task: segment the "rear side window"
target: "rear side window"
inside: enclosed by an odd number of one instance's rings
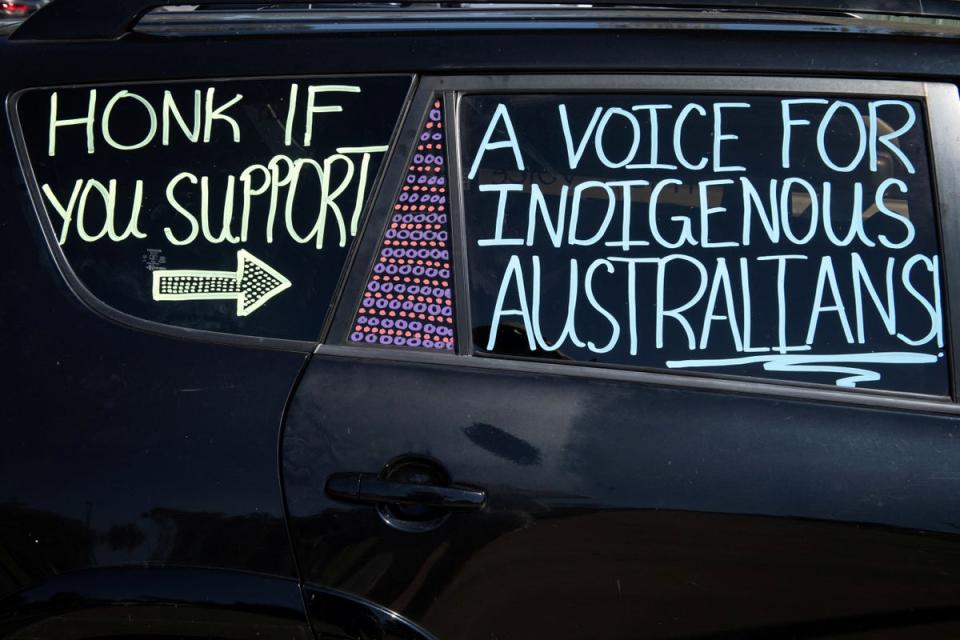
[[[442,99],[436,95],[421,123],[404,171],[404,178],[395,195],[388,224],[380,240],[376,260],[369,274],[349,337],[350,343],[453,352],[456,346],[450,223],[448,204],[446,134]]]
[[[82,285],[94,296],[114,309],[146,320],[188,328],[266,337],[317,340],[351,245],[363,223],[365,209],[412,82],[410,76],[369,76],[124,85],[29,90],[18,97],[16,107],[28,159],[51,238]]]
[[[476,352],[622,366],[754,376],[941,395],[948,395],[940,253],[923,103],[913,99],[753,95],[465,95],[460,102],[464,204],[468,238],[473,339]]]

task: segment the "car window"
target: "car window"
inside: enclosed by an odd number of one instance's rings
[[[162,83],[29,90],[19,96],[16,107],[28,159],[53,243],[62,252],[69,269],[91,294],[114,309],[142,319],[186,328],[267,337],[314,340],[319,336],[352,243],[363,223],[364,207],[373,189],[411,83],[409,75]]]
[[[792,95],[477,95],[465,95],[460,102],[464,207],[468,240],[472,327],[475,352],[607,365],[767,377],[850,387],[867,387],[941,395],[948,395],[940,256],[923,102],[911,99]]]
[[[434,97],[421,125],[393,204],[388,223],[381,239],[375,263],[368,278],[349,338],[351,343],[454,352],[456,344],[450,223],[447,199],[446,135],[441,98]]]

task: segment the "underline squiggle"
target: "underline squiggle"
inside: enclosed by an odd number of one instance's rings
[[[667,368],[702,368],[739,366],[753,364],[762,364],[764,370],[784,373],[799,372],[840,374],[834,384],[843,387],[853,387],[862,382],[875,382],[881,379],[880,373],[868,368],[842,366],[848,364],[927,364],[937,362],[938,356],[930,354],[909,352],[879,352],[859,354],[774,354],[728,358],[676,360],[666,361]]]

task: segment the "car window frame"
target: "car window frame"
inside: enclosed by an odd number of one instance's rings
[[[839,77],[661,74],[595,74],[549,75],[506,74],[485,76],[422,76],[402,130],[411,143],[430,102],[436,95],[443,99],[447,140],[448,189],[451,218],[457,345],[456,354],[422,353],[415,349],[377,345],[350,345],[346,340],[357,307],[360,298],[390,212],[390,202],[400,184],[403,161],[392,161],[368,221],[370,232],[363,237],[355,267],[350,277],[326,343],[315,348],[317,354],[419,362],[527,373],[618,380],[628,380],[664,386],[706,389],[741,394],[755,394],[960,415],[960,381],[957,374],[960,331],[960,295],[951,295],[960,276],[960,143],[960,93],[954,83],[907,80],[879,80]],[[604,93],[670,93],[700,95],[807,95],[849,97],[894,97],[919,100],[924,110],[927,146],[943,280],[945,344],[949,395],[941,396],[880,389],[860,388],[849,389],[788,379],[763,378],[701,371],[683,371],[581,362],[557,363],[535,358],[473,353],[468,248],[462,190],[463,170],[461,152],[459,98],[469,94]]]

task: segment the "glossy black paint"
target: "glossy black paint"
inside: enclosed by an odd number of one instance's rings
[[[0,558],[0,592],[5,594],[65,571],[99,566],[149,562],[225,567],[294,577],[293,560],[287,548],[276,464],[276,438],[287,395],[307,357],[301,353],[212,345],[138,332],[92,314],[67,288],[40,236],[36,216],[24,190],[7,128],[0,137],[5,209],[2,235],[4,310],[0,317],[4,367],[4,442],[0,450]]]
[[[313,587],[304,587],[303,593],[307,611],[311,618],[314,632],[319,639],[342,639],[413,640],[435,640],[434,636],[414,623],[391,611],[368,601],[331,590]]]
[[[261,572],[295,579],[296,575],[283,520],[283,505],[277,473],[277,437],[285,403],[308,353],[210,344],[133,330],[93,313],[67,288],[43,240],[13,148],[8,125],[0,130],[0,189],[5,203],[0,240],[4,266],[0,273],[5,300],[0,316],[3,363],[3,445],[0,449],[0,596],[27,588],[68,571],[132,564],[189,565]],[[7,74],[6,88],[44,82],[43,67],[34,62],[19,80]],[[8,48],[2,54],[12,62]]]
[[[465,364],[410,364],[382,360],[316,355],[290,408],[283,444],[284,474],[294,540],[305,582],[352,593],[404,614],[438,636],[447,638],[821,637],[857,629],[885,637],[906,627],[907,637],[942,637],[960,632],[960,524],[950,515],[960,510],[960,477],[956,473],[957,418],[659,387],[654,385],[474,368]],[[412,535],[383,523],[375,509],[332,500],[320,491],[330,471],[354,468],[374,469],[402,453],[441,459],[453,478],[488,490],[485,510],[453,514],[434,531]]]
[[[875,637],[954,637],[957,631],[958,583],[956,418],[898,410],[861,408],[529,373],[494,372],[441,364],[385,363],[358,353],[355,358],[316,356],[294,401],[283,447],[284,475],[307,607],[320,637],[430,637],[416,625],[448,638],[631,637],[825,637],[863,632]],[[284,407],[308,356],[305,352],[171,337],[125,327],[84,307],[64,283],[40,235],[6,122],[0,132],[0,281],[4,411],[0,420],[0,595],[29,590],[2,603],[0,616],[29,616],[36,625],[87,591],[91,602],[211,602],[248,614],[283,601],[268,613],[300,634],[294,555],[285,528],[276,448]],[[166,39],[131,34],[115,42],[2,42],[3,96],[25,87],[190,78],[397,72],[433,74],[524,72],[743,73],[956,80],[960,53],[955,41],[821,32],[788,35],[775,31],[549,33],[529,30],[497,34],[471,32],[270,36]],[[455,481],[486,488],[489,503],[479,512],[453,514],[433,531],[414,534],[388,525],[375,508],[330,500],[322,491],[330,472],[371,471],[408,452],[441,459]],[[100,568],[141,564],[214,567],[272,574],[243,598],[229,600],[231,578],[201,579],[194,573],[172,573],[157,587],[152,568],[134,582],[109,574],[77,586]],[[416,622],[397,622],[392,610]]]
[[[10,597],[0,603],[0,635],[6,638],[28,639],[57,638],[68,640],[95,637],[153,638],[200,637],[221,640],[258,637],[306,640],[312,637],[297,581],[229,571],[180,568],[127,568],[85,570],[57,577],[41,585]]]

